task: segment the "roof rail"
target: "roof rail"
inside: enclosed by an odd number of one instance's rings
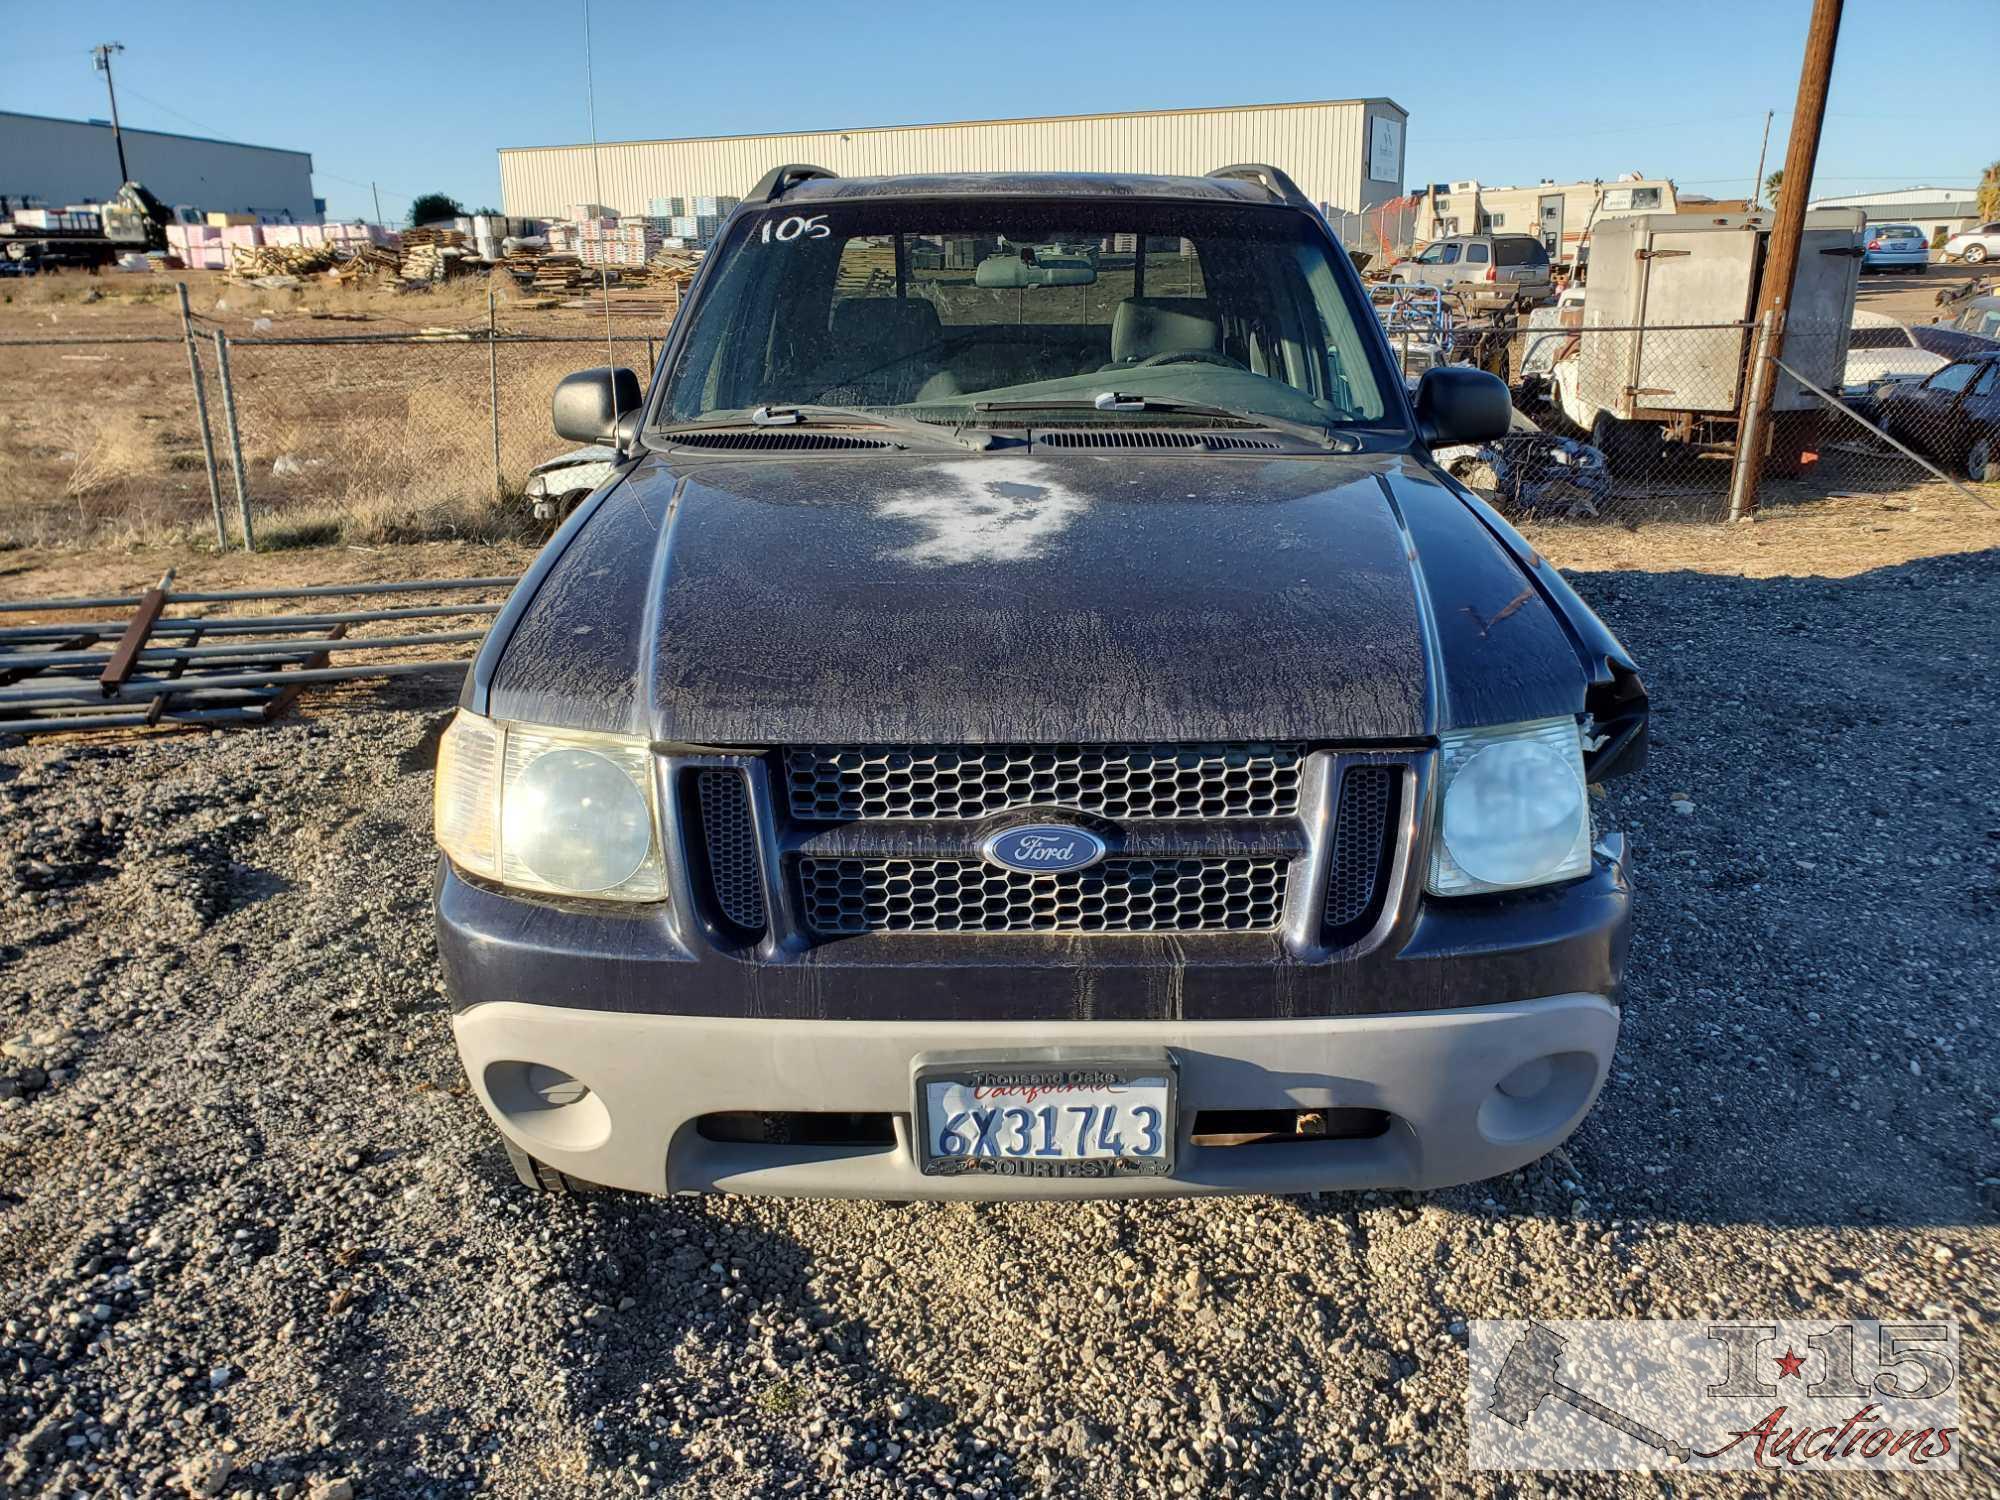
[[[776,199],[792,187],[805,181],[817,178],[834,178],[837,174],[827,169],[809,164],[794,163],[777,166],[763,176],[751,190],[744,201],[768,202]]]
[[[1288,174],[1277,168],[1266,164],[1244,163],[1219,168],[1207,174],[1209,177],[1247,180],[1259,183],[1274,197],[1292,206],[1311,210],[1315,206],[1305,196]]]

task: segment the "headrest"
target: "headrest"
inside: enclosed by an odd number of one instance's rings
[[[832,352],[837,358],[856,348],[878,348],[884,356],[905,356],[939,341],[943,331],[934,305],[925,298],[857,297],[836,300],[831,317]]]
[[[1208,299],[1189,297],[1137,297],[1123,299],[1115,309],[1112,326],[1111,349],[1113,361],[1128,362],[1167,352],[1196,351],[1220,351],[1220,331]]]

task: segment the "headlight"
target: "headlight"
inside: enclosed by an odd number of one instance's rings
[[[441,739],[435,791],[435,827],[438,846],[463,871],[526,890],[628,901],[662,900],[667,890],[657,837],[650,750],[643,739],[497,722],[460,710]]]
[[[1454,895],[1515,889],[1573,878],[1590,870],[1590,824],[1578,724],[1568,718],[1442,735],[1440,816],[1428,885],[1433,894]]]

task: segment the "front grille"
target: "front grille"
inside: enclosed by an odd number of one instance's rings
[[[732,769],[700,769],[696,777],[701,823],[702,847],[717,908],[728,921],[749,932],[761,931],[766,922],[757,842],[744,775]]]
[[[1394,816],[1399,804],[1399,773],[1394,767],[1379,765],[1350,766],[1342,778],[1326,887],[1324,922],[1328,943],[1336,945],[1357,940],[1372,926],[1386,892],[1387,876],[1394,850]]]
[[[808,858],[799,860],[801,903],[808,927],[819,936],[835,936],[874,932],[1152,932],[1249,931],[1277,927],[1283,908],[1288,865],[1283,859],[1246,858],[1108,861],[1083,871],[1034,875],[1003,870],[973,859]]]
[[[1294,744],[1229,743],[1188,745],[1140,744],[981,747],[977,746],[874,747],[823,745],[791,747],[784,754],[791,815],[802,820],[897,819],[974,819],[1020,807],[1055,806],[1114,819],[1214,819],[1288,816],[1296,811],[1303,750]]]

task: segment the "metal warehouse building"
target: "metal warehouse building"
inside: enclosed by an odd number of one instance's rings
[[[318,222],[321,214],[312,190],[312,162],[309,153],[127,127],[121,131],[129,172],[164,204],[189,206],[205,212],[255,213],[267,221]],[[50,207],[109,200],[121,187],[117,150],[109,124],[0,111],[0,194],[13,202],[28,197]]]
[[[846,176],[968,171],[1092,170],[1196,175],[1237,162],[1263,162],[1288,171],[1308,197],[1330,210],[1360,210],[1400,195],[1407,112],[1386,97],[1286,104],[976,121],[774,134],[603,143],[597,149],[601,187],[589,145],[507,148],[498,153],[504,212],[510,216],[566,218],[576,203],[600,203],[623,215],[645,214],[651,199],[666,196],[741,196],[773,165],[807,161]]]

